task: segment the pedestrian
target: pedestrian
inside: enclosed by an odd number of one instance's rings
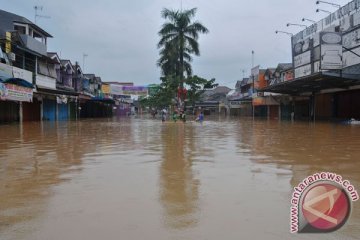
[[[162,122],[165,122],[166,120],[166,114],[167,112],[165,108],[161,111],[161,116]]]
[[[204,118],[204,117],[202,110],[196,119],[196,121],[203,122]]]
[[[184,111],[182,111],[180,115],[180,119],[184,122],[186,122],[186,116]]]
[[[174,111],[172,118],[174,122],[176,122],[178,117],[177,112],[178,111]]]
[[[201,110],[199,117],[199,121],[202,122],[203,122],[204,118],[204,115],[202,111]]]

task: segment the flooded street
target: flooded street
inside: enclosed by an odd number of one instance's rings
[[[134,118],[122,119],[83,120],[76,122],[39,122],[5,125],[0,125],[0,240],[97,239],[291,239],[314,239],[314,235],[290,235],[289,230],[290,199],[293,187],[310,174],[323,171],[337,172],[350,181],[360,191],[360,126],[341,125],[328,123],[288,122],[242,119],[212,119],[201,124],[196,122],[178,123],[162,123],[158,120]],[[332,234],[316,235],[316,239],[358,239],[360,232],[360,205],[355,201],[350,218],[344,227]]]

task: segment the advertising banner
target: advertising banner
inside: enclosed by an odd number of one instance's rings
[[[122,95],[122,86],[120,85],[114,84],[110,84],[110,93],[113,95]]]
[[[342,38],[341,33],[337,32],[322,32],[320,35],[321,47],[320,45],[321,51],[321,56],[320,69],[323,70],[329,70],[342,69],[343,64],[341,63],[343,62],[342,57],[343,59],[342,52]]]
[[[124,95],[136,95],[143,96],[148,94],[148,88],[144,86],[122,86],[122,90]]]
[[[0,82],[0,98],[3,100],[8,100],[26,102],[32,102],[33,96],[33,89],[29,88],[27,88],[11,84],[1,84]]]
[[[113,84],[111,84],[110,87],[110,93],[114,95],[133,95],[146,96],[148,93],[148,87],[144,86],[125,86]]]
[[[6,97],[5,99],[7,92],[6,88],[5,84],[4,84],[0,82],[0,100],[6,100]]]
[[[111,90],[110,92],[110,85],[104,84],[103,85],[102,83],[101,88],[102,93],[106,94],[110,94]]]

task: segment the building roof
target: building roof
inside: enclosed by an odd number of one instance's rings
[[[280,71],[279,72],[288,70],[292,68],[293,68],[293,64],[291,63],[279,63],[276,69],[276,71]]]
[[[84,74],[83,73],[84,77],[91,79],[95,78],[95,74]]]
[[[14,22],[18,23],[27,24],[29,25],[37,31],[41,33],[45,36],[48,37],[52,37],[50,34],[26,18],[9,12],[3,11],[5,10],[0,10],[0,29],[2,30],[2,34],[3,34],[7,31],[13,31],[14,29]],[[1,35],[1,31],[0,33]]]

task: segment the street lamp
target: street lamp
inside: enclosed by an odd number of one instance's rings
[[[297,26],[307,28],[307,26],[302,24],[301,24],[287,23],[286,25],[287,27],[292,26]]]
[[[277,30],[276,29],[275,34],[281,33],[286,34],[290,36],[293,36],[293,34],[289,32],[281,31]]]
[[[316,23],[316,21],[310,19],[304,18],[302,18],[303,23],[304,21],[308,21],[314,23]]]
[[[331,12],[326,10],[318,9],[316,9],[316,12],[324,12],[330,14],[331,14]]]
[[[335,4],[330,2],[324,1],[316,1],[316,3],[317,5],[321,3],[327,4],[332,6],[335,7],[340,8],[342,7],[338,4]]]

